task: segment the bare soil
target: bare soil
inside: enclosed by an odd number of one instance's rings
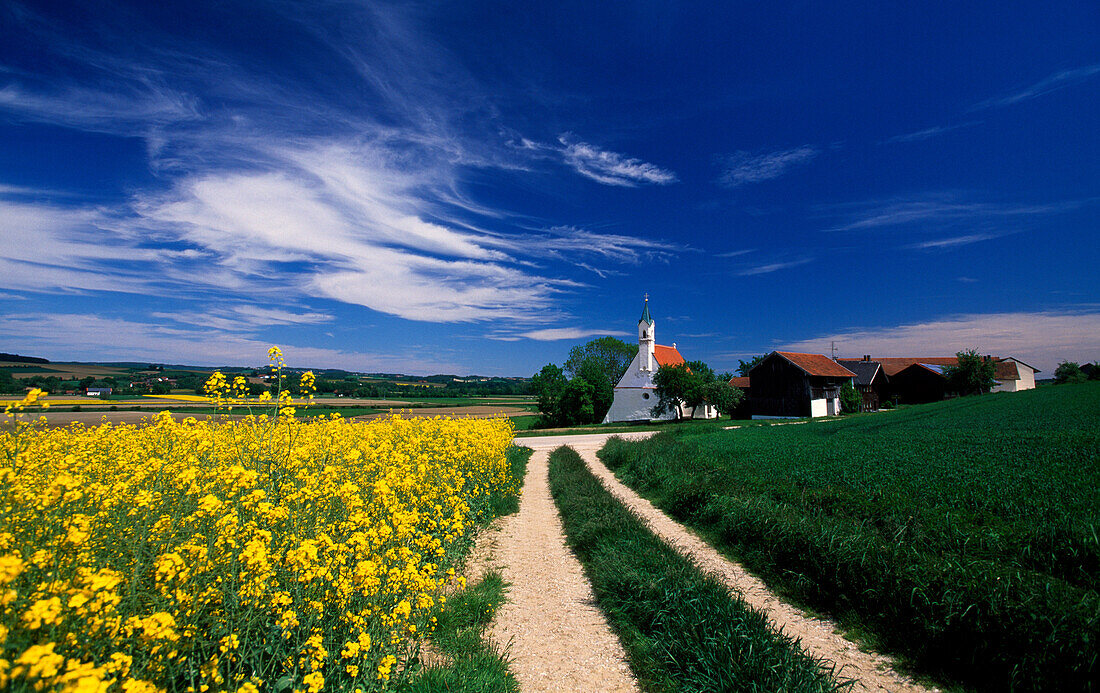
[[[621,483],[597,458],[596,454],[610,434],[561,437],[557,439],[517,439],[517,444],[533,447],[543,442],[554,447],[567,443],[577,451],[606,488],[637,515],[659,536],[682,554],[690,558],[703,569],[713,574],[754,608],[764,612],[778,629],[798,641],[807,653],[835,664],[840,677],[855,679],[854,691],[885,691],[926,692],[930,690],[895,669],[893,660],[889,657],[862,649],[859,645],[841,635],[835,623],[828,619],[812,616],[784,602],[767,588],[765,584],[738,564],[727,559],[688,529],[672,520],[649,502]],[[652,434],[628,434],[632,438]]]

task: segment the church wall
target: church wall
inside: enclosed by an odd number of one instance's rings
[[[603,423],[630,421],[671,420],[676,418],[675,412],[669,412],[659,417],[654,417],[651,412],[652,408],[657,402],[657,398],[653,388],[616,388],[613,403],[604,419]]]

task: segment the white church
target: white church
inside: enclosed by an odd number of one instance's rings
[[[670,420],[682,418],[715,418],[717,413],[713,406],[706,404],[694,411],[681,405],[678,411],[665,412],[659,417],[653,416],[652,409],[658,400],[653,379],[654,374],[660,366],[674,366],[684,364],[685,360],[678,351],[674,342],[671,347],[655,344],[655,324],[648,308],[648,295],[638,325],[638,353],[614,389],[614,400],[602,423],[661,420]]]

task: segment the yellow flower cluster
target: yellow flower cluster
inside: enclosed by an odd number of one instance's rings
[[[175,421],[165,412],[149,424],[48,429],[31,426],[0,435],[0,690],[125,691],[260,691],[380,690],[388,686],[433,627],[431,613],[470,528],[483,520],[496,496],[519,492],[505,459],[514,432],[509,420],[391,419],[355,424],[336,417],[309,421],[254,416],[235,423]]]

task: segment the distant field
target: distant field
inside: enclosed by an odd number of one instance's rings
[[[5,368],[16,378],[27,378],[38,375],[56,376],[63,379],[79,380],[89,376],[100,378],[108,376],[130,375],[133,371],[123,368],[90,364],[63,363],[31,364],[20,362],[0,362],[0,368]]]
[[[600,456],[625,481],[678,519],[689,524],[791,596],[819,609],[835,613],[886,647],[904,653],[924,669],[984,690],[1084,690],[1098,675],[1100,615],[1100,382],[957,400],[825,422],[719,431],[686,428],[642,442],[611,441]]]

